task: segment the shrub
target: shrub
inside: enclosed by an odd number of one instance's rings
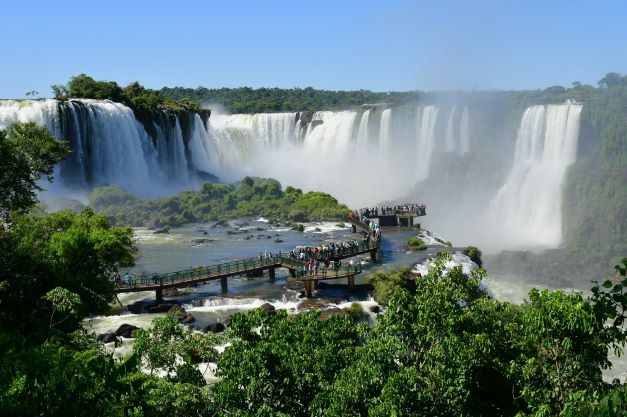
[[[427,246],[423,240],[417,237],[413,237],[409,239],[407,243],[410,249],[415,250],[426,250]]]
[[[481,257],[482,253],[481,252],[477,247],[473,246],[468,246],[465,252],[468,257],[480,267],[482,266],[482,261]]]

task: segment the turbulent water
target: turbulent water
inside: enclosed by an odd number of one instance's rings
[[[200,116],[162,113],[149,122],[140,123],[128,107],[107,101],[77,100],[65,101],[40,100],[36,101],[0,101],[0,129],[15,121],[33,121],[49,127],[56,135],[70,141],[72,153],[57,169],[57,181],[48,188],[59,194],[77,194],[103,184],[119,184],[131,191],[146,196],[161,195],[196,186],[210,174],[226,181],[237,181],[245,175],[274,177],[286,185],[329,192],[351,206],[365,206],[385,201],[412,199],[426,202],[429,208],[424,224],[452,240],[454,244],[477,244],[487,249],[556,247],[562,240],[561,195],[566,168],[576,160],[580,105],[533,106],[518,115],[519,122],[493,127],[494,120],[472,104],[418,105],[352,111],[284,113],[245,115],[213,115],[205,124]]]

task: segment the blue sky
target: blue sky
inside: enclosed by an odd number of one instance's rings
[[[27,91],[36,90],[44,97],[51,95],[50,84],[65,84],[71,76],[86,73],[97,79],[112,80],[124,85],[136,80],[148,87],[178,86],[193,87],[312,87],[327,89],[411,90],[534,89],[558,84],[568,86],[574,81],[594,84],[608,72],[627,73],[627,1],[579,1],[477,1],[469,0],[407,1],[397,0],[317,1],[113,1],[35,1],[21,0],[3,3],[0,15],[4,40],[0,70],[0,98],[22,98]]]

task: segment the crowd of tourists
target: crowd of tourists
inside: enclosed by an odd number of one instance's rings
[[[357,215],[360,220],[378,216],[401,214],[409,214],[413,213],[417,216],[421,216],[426,215],[426,207],[424,204],[416,203],[405,203],[392,206],[371,207],[359,209],[352,212]]]

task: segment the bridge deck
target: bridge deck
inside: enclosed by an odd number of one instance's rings
[[[318,269],[315,274],[309,274],[305,269],[306,263],[297,259],[292,259],[284,255],[268,258],[248,258],[210,266],[200,266],[181,271],[159,274],[155,274],[151,276],[143,275],[133,278],[130,284],[122,283],[114,289],[114,293],[123,293],[158,290],[170,288],[191,286],[210,281],[245,274],[259,272],[269,269],[284,267],[294,270],[296,278],[303,281],[314,281],[346,278],[361,273],[362,269],[360,264],[336,269]],[[367,244],[362,242],[351,248],[342,248],[333,254],[329,254],[329,259],[338,260],[372,252],[379,249],[379,242],[371,241]]]

